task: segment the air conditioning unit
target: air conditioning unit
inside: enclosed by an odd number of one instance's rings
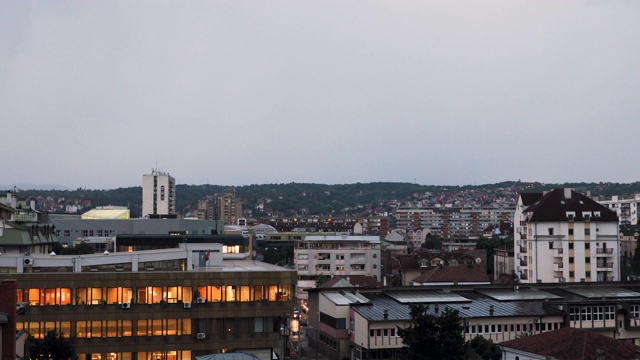
[[[130,309],[131,307],[131,303],[123,303],[121,304],[122,308],[123,309]]]
[[[192,303],[190,302],[185,302],[184,301],[183,306],[186,309],[190,309],[192,307]]]
[[[33,265],[34,259],[31,257],[27,257],[23,259],[23,263],[25,266],[29,266]]]
[[[203,304],[206,303],[206,298],[197,298],[196,302],[199,304]]]
[[[197,333],[197,338],[198,340],[202,340],[206,339],[206,334],[204,333]]]

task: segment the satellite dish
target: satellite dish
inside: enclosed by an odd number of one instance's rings
[[[475,261],[477,264],[481,263],[481,258],[476,258]]]

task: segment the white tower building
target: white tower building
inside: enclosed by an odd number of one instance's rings
[[[176,215],[175,200],[175,190],[176,186],[175,179],[168,174],[154,169],[150,175],[143,175],[143,194],[142,217],[161,215]]]

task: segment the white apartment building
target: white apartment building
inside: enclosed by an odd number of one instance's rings
[[[316,287],[316,281],[320,275],[331,277],[338,275],[346,276],[353,275],[364,275],[374,277],[378,282],[381,278],[380,260],[381,250],[380,236],[340,236],[310,235],[301,240],[295,242],[294,253],[294,265],[298,275],[296,290],[296,299],[306,302],[308,295],[304,289]]]
[[[176,215],[176,183],[174,178],[168,174],[154,169],[151,174],[143,175],[143,194],[142,217],[161,215]]]
[[[616,281],[620,280],[620,271],[618,221],[616,213],[588,197],[578,193],[568,188],[541,193],[523,193],[519,195],[514,222],[516,234],[514,248],[516,274],[522,283],[551,282],[587,282]]]
[[[638,211],[640,207],[640,194],[634,194],[636,195],[622,196],[612,196],[609,198],[602,197],[594,199],[599,203],[616,212],[620,224],[629,224],[634,225],[638,224]]]
[[[498,224],[502,221],[511,219],[514,213],[513,208],[466,208],[439,207],[435,208],[422,208],[418,209],[408,208],[401,208],[396,211],[397,227],[406,229],[410,228],[415,229],[420,228],[432,234],[446,239],[463,238],[478,238],[482,236],[485,228],[492,225]]]

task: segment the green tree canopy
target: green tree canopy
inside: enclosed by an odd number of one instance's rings
[[[464,338],[462,333],[463,329],[458,311],[447,307],[446,309],[437,315],[427,313],[430,306],[419,304],[410,306],[411,322],[408,328],[399,328],[398,333],[407,349],[407,359],[412,360],[455,360],[464,358],[465,346]]]

